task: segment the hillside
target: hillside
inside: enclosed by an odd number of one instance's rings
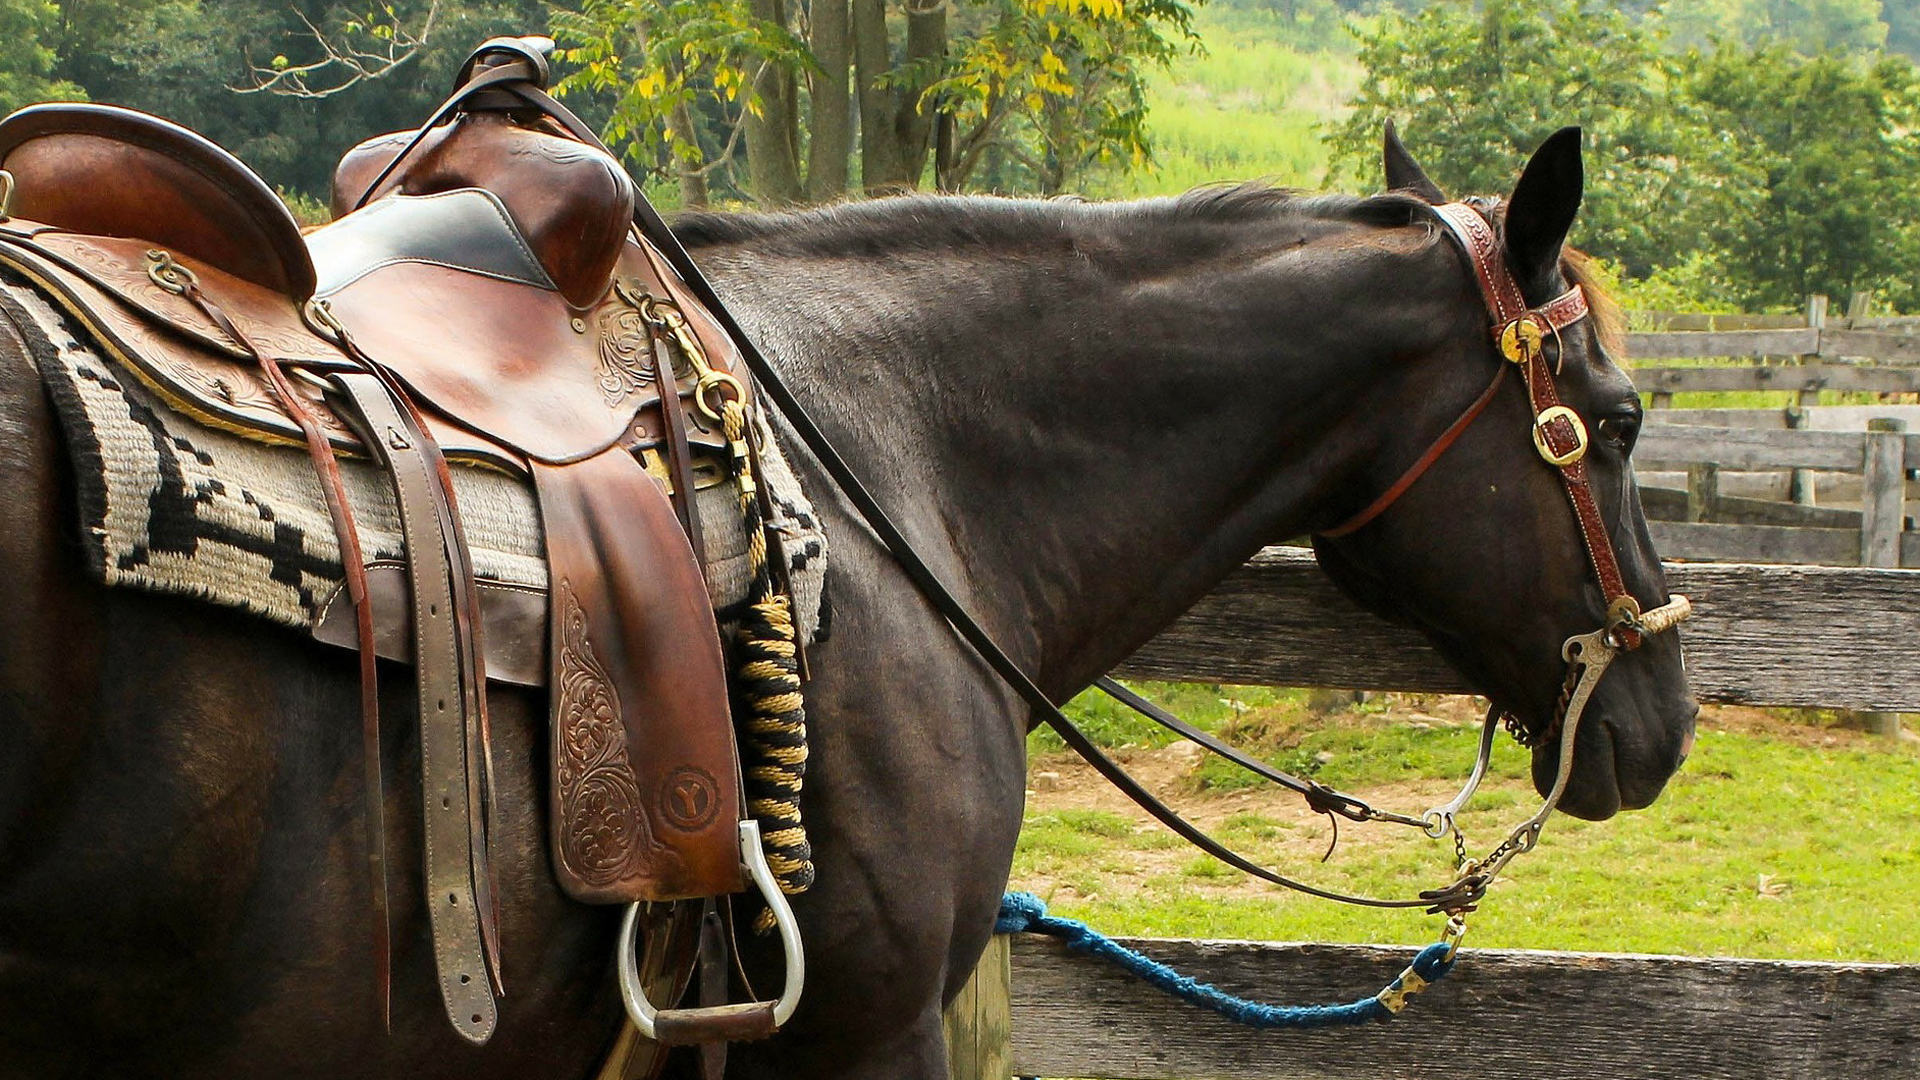
[[[1362,72],[1352,56],[1347,33],[1332,13],[1319,20],[1291,20],[1273,10],[1211,5],[1200,10],[1194,23],[1207,51],[1182,57],[1170,70],[1152,79],[1149,124],[1155,148],[1156,167],[1103,179],[1086,193],[1094,197],[1129,197],[1177,193],[1207,182],[1261,179],[1288,186],[1315,188],[1327,186],[1327,151],[1320,138],[1321,125],[1342,115]]]

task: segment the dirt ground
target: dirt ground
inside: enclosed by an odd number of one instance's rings
[[[1271,784],[1227,792],[1198,791],[1189,778],[1207,755],[1199,745],[1183,741],[1165,747],[1114,750],[1113,757],[1174,809],[1204,829],[1215,832],[1229,818],[1250,813],[1289,826],[1288,835],[1305,849],[1331,840],[1327,819],[1308,810],[1299,796]],[[1068,750],[1036,756],[1029,765],[1028,815],[1097,810],[1130,820],[1139,834],[1163,833],[1172,843],[1134,848],[1128,856],[1143,877],[1175,872],[1195,858],[1194,850],[1178,840]],[[1834,726],[1830,717],[1794,715],[1756,708],[1706,706],[1700,717],[1701,728],[1742,733],[1817,747],[1870,747],[1879,741],[1867,732]],[[1415,699],[1386,694],[1386,720],[1414,725],[1473,727],[1479,724],[1484,706],[1474,698],[1426,696]],[[1427,780],[1369,785],[1361,795],[1378,807],[1416,814],[1451,797],[1459,782]],[[1383,826],[1357,827],[1343,822],[1338,840],[1343,849],[1406,842],[1405,830]],[[1264,884],[1236,874],[1232,880],[1210,883],[1210,893],[1243,891],[1252,896],[1268,891]],[[1494,812],[1518,820],[1531,810],[1532,790],[1507,782],[1519,794],[1518,809]],[[1042,876],[1020,882],[1024,888],[1071,888]],[[1490,780],[1483,792],[1502,785]]]

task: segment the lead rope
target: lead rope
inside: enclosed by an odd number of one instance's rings
[[[1004,894],[994,929],[995,934],[1034,933],[1057,937],[1071,950],[1110,962],[1127,973],[1172,996],[1214,1012],[1235,1023],[1259,1029],[1314,1029],[1355,1025],[1388,1018],[1404,1010],[1410,998],[1445,977],[1455,966],[1459,944],[1466,929],[1463,917],[1450,917],[1441,940],[1425,946],[1391,982],[1374,995],[1343,1003],[1327,1005],[1275,1005],[1229,994],[1210,984],[1199,981],[1118,942],[1078,920],[1051,915],[1038,897],[1021,891]]]
[[[805,709],[800,676],[799,652],[790,596],[776,587],[769,556],[768,526],[755,476],[748,411],[740,399],[727,397],[719,410],[732,455],[741,521],[748,538],[750,598],[736,633],[739,660],[737,674],[744,716],[741,726],[757,761],[744,771],[749,810],[761,824],[763,848],[781,892],[794,896],[809,889],[816,877],[799,804],[808,756]],[[756,934],[768,934],[776,927],[772,909],[762,907],[751,924]]]

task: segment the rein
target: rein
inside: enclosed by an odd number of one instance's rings
[[[1498,710],[1489,709],[1475,767],[1456,798],[1417,817],[1377,809],[1357,797],[1290,776],[1231,748],[1104,677],[1095,682],[1103,691],[1191,740],[1301,794],[1314,810],[1356,821],[1383,821],[1420,828],[1433,838],[1454,834],[1460,863],[1453,881],[1410,898],[1388,899],[1345,894],[1316,887],[1263,867],[1216,840],[1161,802],[1081,732],[994,640],[947,588],[809,414],[650,203],[642,198],[636,204],[635,221],[738,345],[742,356],[761,388],[920,592],[1003,681],[1091,767],[1169,829],[1207,853],[1255,877],[1319,898],[1379,908],[1419,908],[1460,918],[1481,900],[1491,882],[1515,856],[1533,848],[1544,823],[1567,789],[1578,722],[1598,680],[1619,651],[1637,648],[1644,636],[1668,630],[1691,614],[1687,599],[1679,596],[1646,614],[1624,586],[1581,461],[1589,439],[1579,415],[1560,403],[1545,361],[1545,341],[1588,315],[1586,299],[1578,286],[1536,309],[1526,306],[1492,229],[1479,210],[1458,203],[1435,208],[1470,260],[1492,317],[1493,335],[1502,355],[1519,367],[1534,407],[1533,441],[1544,459],[1559,469],[1607,603],[1607,622],[1601,629],[1568,639],[1561,652],[1568,669],[1560,705],[1544,739],[1557,730],[1563,740],[1555,784],[1539,810],[1481,859],[1469,860],[1454,816],[1471,796],[1486,771]],[[1505,376],[1505,366],[1478,399],[1383,496],[1329,537],[1362,528],[1407,490],[1485,410]]]

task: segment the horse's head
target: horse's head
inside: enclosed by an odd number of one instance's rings
[[[1507,378],[1444,454],[1380,514],[1346,535],[1315,538],[1318,559],[1341,587],[1379,614],[1418,627],[1473,685],[1540,739],[1534,750],[1533,778],[1544,794],[1553,783],[1561,747],[1554,723],[1565,672],[1562,643],[1608,624],[1609,610],[1562,474],[1531,439],[1535,407],[1520,378]],[[1617,337],[1617,316],[1564,241],[1582,198],[1583,177],[1578,129],[1564,129],[1539,147],[1504,206],[1480,206],[1527,305],[1536,308],[1580,285],[1593,313],[1544,339],[1544,361],[1562,402],[1576,412],[1588,436],[1582,464],[1627,592],[1649,611],[1669,599],[1658,557],[1653,548],[1629,459],[1642,411],[1632,382],[1607,354],[1608,339]],[[1590,820],[1650,804],[1689,751],[1697,707],[1689,694],[1677,636],[1648,634],[1639,648],[1621,652],[1599,684],[1575,735],[1573,771],[1560,808]],[[1451,338],[1409,367],[1406,422],[1381,440],[1369,491],[1388,490],[1446,431],[1471,392],[1506,362],[1490,328],[1487,302],[1466,257],[1451,259],[1463,311]],[[1444,197],[1388,128],[1386,162],[1389,187],[1440,204]]]

